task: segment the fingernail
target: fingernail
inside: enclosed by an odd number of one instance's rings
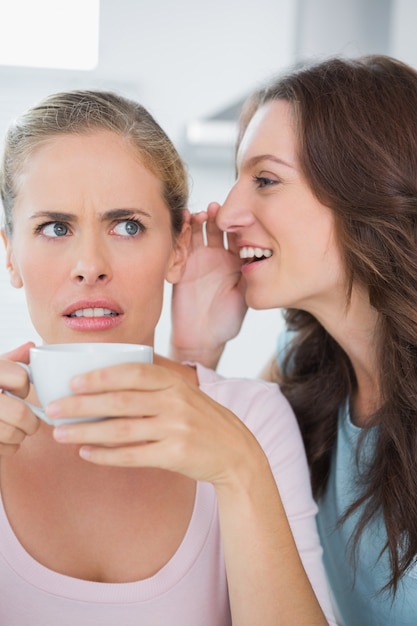
[[[79,454],[83,459],[88,460],[91,458],[91,449],[87,447],[81,447],[79,451]]]
[[[75,377],[71,379],[71,385],[70,383],[71,388],[75,391],[81,391],[84,387],[84,377],[82,376],[75,376]]]
[[[53,402],[49,404],[48,404],[45,409],[45,413],[51,418],[56,417],[60,415],[60,407],[59,403]]]
[[[60,427],[55,427],[53,430],[53,434],[54,438],[58,441],[65,441],[67,437],[67,429],[62,426],[58,426]]]

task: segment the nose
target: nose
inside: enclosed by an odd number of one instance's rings
[[[253,216],[251,212],[248,208],[248,200],[247,195],[237,181],[230,191],[218,212],[216,218],[217,225],[221,230],[229,232],[234,232],[253,223]]]
[[[94,285],[98,283],[105,283],[112,279],[112,270],[109,255],[104,242],[93,236],[84,236],[79,242],[74,254],[75,258],[71,273],[71,279],[78,283],[86,285]]]

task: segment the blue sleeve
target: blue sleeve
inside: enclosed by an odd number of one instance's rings
[[[276,357],[278,366],[281,371],[282,369],[283,363],[289,348],[289,344],[296,334],[296,332],[292,331],[285,327],[284,329],[278,336],[276,347]]]

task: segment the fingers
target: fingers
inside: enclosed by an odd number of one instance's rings
[[[158,455],[155,454],[155,448],[156,444],[147,444],[146,446],[142,445],[129,446],[120,448],[108,448],[89,446],[82,446],[79,453],[82,458],[94,464],[121,467],[152,467],[160,469],[166,469],[163,465],[157,462]]]
[[[207,212],[208,218],[212,221],[214,221],[221,206],[218,202],[212,202],[208,204]]]
[[[208,205],[207,211],[202,211],[191,215],[192,239],[192,250],[202,246],[219,247],[223,248],[225,239],[224,233],[218,227],[216,223],[216,217],[217,213],[220,208],[220,204],[216,202],[213,202]]]
[[[22,402],[3,393],[0,393],[0,441],[6,440],[15,443],[20,443],[24,436],[34,434],[37,430],[39,426],[39,420],[34,415],[27,405]],[[11,428],[19,432],[16,435],[8,434]]]
[[[86,444],[91,444],[116,447],[123,445],[130,445],[149,442],[159,440],[165,436],[164,428],[159,423],[158,428],[155,425],[155,418],[138,417],[134,418],[124,417],[110,419],[98,422],[86,423],[78,423],[71,425],[58,426],[53,430],[54,438],[58,441],[67,443]]]
[[[216,222],[216,218],[218,211],[220,208],[220,203],[213,202],[208,205],[207,212],[207,220],[206,224],[207,234],[207,238],[210,245],[216,247],[224,247],[224,238],[223,231],[219,229]]]
[[[0,457],[3,456],[7,456],[11,455],[15,453],[19,450],[19,444],[6,444],[1,442],[1,439],[0,442]]]
[[[201,248],[206,246],[205,235],[205,223],[207,219],[207,212],[201,211],[202,212],[190,214],[191,236],[191,251]]]
[[[26,436],[34,434],[39,427],[39,421],[28,407],[20,400],[0,392],[0,455],[9,455],[16,452]],[[29,350],[34,344],[29,342],[3,355],[0,358],[0,387],[9,390],[19,397],[25,398],[29,391],[29,382],[26,370],[12,361],[18,360],[27,363],[29,359]]]
[[[61,443],[77,445],[81,446],[79,452],[81,457],[96,464],[129,467],[153,467],[175,471],[179,470],[181,461],[190,459],[190,454],[183,454],[184,442],[187,438],[187,429],[183,423],[179,424],[174,418],[168,420],[163,416],[156,417],[123,417],[92,423],[81,423],[56,427],[53,432],[54,439]]]
[[[9,455],[15,453],[26,436],[33,435],[39,427],[39,421],[24,403],[20,401],[0,393],[0,455]]]
[[[84,374],[75,378],[71,382],[71,387],[75,394],[58,400],[48,405],[45,409],[46,414],[53,419],[59,419],[75,417],[118,417],[154,414],[157,408],[167,409],[170,403],[175,402],[174,397],[178,399],[187,394],[191,394],[192,387],[176,373],[156,364],[128,363],[105,368]]]
[[[71,384],[71,389],[76,393],[97,393],[122,390],[163,391],[176,384],[184,383],[184,379],[173,371],[163,366],[152,363],[126,363],[108,367],[83,374],[72,379]]]
[[[6,389],[23,398],[29,393],[29,379],[26,370],[21,366],[8,359],[3,358],[4,354],[0,360],[0,389]],[[24,359],[25,357],[25,347],[21,347],[11,353],[6,353],[15,356],[17,354]]]
[[[99,422],[69,425],[56,427],[53,432],[54,438],[60,443],[78,445],[80,456],[90,462],[102,465],[129,467],[152,467],[181,473],[198,480],[209,480],[219,464],[215,456],[219,454],[219,438],[212,426],[205,432],[197,414],[190,413],[185,416],[166,412],[162,415],[152,417],[118,418]],[[220,453],[223,459],[228,457]],[[233,439],[233,446],[237,442]],[[208,447],[212,452],[208,453]]]
[[[127,364],[89,373],[79,378],[77,387],[84,392],[67,397],[53,403],[46,408],[47,415],[54,418],[106,417],[110,418],[92,422],[67,424],[54,428],[53,435],[57,443],[78,445],[80,456],[91,463],[124,467],[152,467],[181,473],[193,479],[220,484],[230,475],[229,466],[238,467],[247,455],[235,450],[250,450],[255,440],[239,419],[227,409],[208,396],[178,374],[164,367],[153,364]]]
[[[27,364],[29,363],[29,349],[36,345],[32,342],[28,342],[12,350],[1,355],[0,359],[6,359],[14,361],[19,361],[23,362]]]

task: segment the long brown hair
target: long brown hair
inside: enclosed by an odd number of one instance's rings
[[[298,69],[280,78],[249,100],[242,113],[240,138],[257,107],[271,100],[286,100],[291,104],[297,136],[299,160],[303,174],[316,197],[334,212],[337,234],[351,286],[354,281],[365,286],[379,318],[377,351],[382,398],[380,408],[370,417],[369,426],[377,425],[373,462],[361,477],[361,497],[347,509],[342,521],[361,506],[360,519],[352,542],[356,548],[364,527],[378,514],[382,513],[387,533],[387,542],[382,551],[388,551],[392,572],[385,587],[395,594],[400,578],[417,556],[417,71],[395,59],[375,55],[352,60],[335,58]],[[347,355],[313,316],[303,310],[286,310],[287,325],[298,332],[285,361],[282,388],[295,410],[304,439],[311,470],[313,490],[317,498],[323,493],[329,476],[331,452],[336,440],[338,412],[341,403],[356,387],[355,375]]]

